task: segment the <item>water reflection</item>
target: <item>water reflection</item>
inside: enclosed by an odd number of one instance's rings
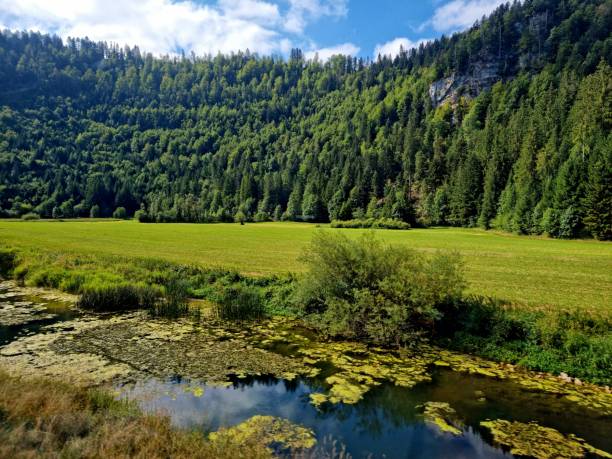
[[[123,389],[123,396],[138,400],[145,410],[163,411],[170,415],[175,424],[184,427],[197,427],[207,431],[237,424],[256,414],[282,417],[313,429],[319,439],[330,438],[345,445],[353,457],[422,458],[493,458],[510,456],[484,442],[479,433],[469,427],[461,438],[443,434],[421,421],[416,407],[423,397],[414,398],[408,390],[400,391],[403,396],[398,398],[394,386],[384,386],[367,395],[362,402],[355,405],[325,405],[321,411],[309,404],[309,394],[319,388],[304,381],[281,381],[271,377],[252,377],[245,379],[234,379],[230,387],[212,387],[177,378],[164,381],[152,379]]]

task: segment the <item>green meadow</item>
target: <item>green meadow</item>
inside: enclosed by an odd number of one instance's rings
[[[230,224],[143,224],[132,221],[35,221],[29,222],[0,220],[0,244],[24,249],[67,253],[160,259],[185,264],[236,269],[246,275],[265,275],[304,271],[304,266],[298,258],[316,230],[322,230],[311,224],[289,223]],[[459,252],[464,260],[469,292],[508,300],[516,304],[552,308],[580,308],[606,313],[612,310],[612,244],[588,240],[561,240],[521,236],[473,229],[436,228],[405,231],[375,230],[386,242],[393,244],[404,244],[415,249],[432,253],[439,250]],[[336,231],[355,236],[366,230],[325,228],[326,231]]]

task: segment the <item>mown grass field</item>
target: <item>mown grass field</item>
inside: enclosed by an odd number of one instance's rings
[[[185,264],[232,268],[246,274],[259,275],[300,271],[304,268],[298,257],[317,229],[315,225],[292,223],[228,224],[197,225],[193,224],[142,224],[132,221],[39,221],[29,222],[0,220],[0,244],[17,247],[63,252],[158,258]],[[378,235],[391,244],[405,244],[422,251],[456,250],[464,257],[469,292],[500,298],[527,305],[586,309],[606,313],[612,312],[612,244],[586,240],[570,241],[510,235],[471,229],[438,228],[403,231],[377,230]],[[327,229],[355,236],[364,230]]]

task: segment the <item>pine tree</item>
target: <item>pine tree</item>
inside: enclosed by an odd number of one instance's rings
[[[585,213],[583,221],[588,231],[596,238],[602,240],[612,240],[612,161],[607,161],[599,160],[591,165],[589,172],[589,179],[583,204]]]

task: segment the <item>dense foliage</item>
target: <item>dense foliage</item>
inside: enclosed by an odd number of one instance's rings
[[[296,295],[298,303],[319,329],[332,336],[338,336],[386,345],[393,344],[404,344],[425,333],[430,334],[443,309],[460,298],[465,285],[460,267],[460,261],[456,255],[442,254],[429,257],[403,246],[385,245],[370,232],[355,240],[336,233],[321,232],[316,234],[304,257],[309,269],[301,282]]]
[[[551,311],[545,312],[520,308],[513,308],[497,300],[473,297],[464,299],[452,308],[444,311],[444,315],[438,326],[436,341],[441,345],[464,352],[477,354],[495,360],[516,363],[527,368],[559,374],[563,372],[573,374],[599,384],[608,385],[612,382],[610,370],[612,363],[612,320],[609,314],[601,315],[584,311]]]
[[[36,33],[0,32],[0,214],[17,217],[32,212],[47,218],[102,217],[139,214],[140,221],[298,220],[318,221],[392,217],[408,223],[495,227],[518,232],[573,237],[585,230],[602,239],[611,238],[612,104],[612,2],[608,0],[530,0],[503,6],[464,33],[443,38],[392,59],[382,57],[373,62],[338,55],[325,63],[305,60],[298,49],[287,60],[242,53],[229,56],[161,58],[84,39],[66,41]],[[440,101],[429,88],[444,87],[446,77],[459,83]]]
[[[409,224],[403,221],[395,219],[383,218],[376,219],[372,218],[365,219],[343,220],[335,220],[331,222],[330,227],[335,228],[365,228],[384,229],[405,230],[410,228]]]

